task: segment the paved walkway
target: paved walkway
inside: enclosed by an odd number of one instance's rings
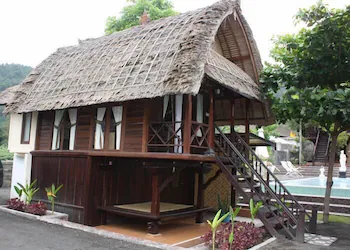
[[[9,199],[10,195],[10,188],[6,188],[2,187],[1,189],[0,187],[0,205],[3,205],[7,203],[5,202]]]
[[[120,240],[110,239],[84,232],[42,222],[27,219],[0,212],[0,250],[15,250],[19,249],[28,250],[98,250],[121,249],[135,250],[140,249],[144,250],[157,249],[155,248],[147,247],[126,242]]]
[[[350,226],[349,224],[335,223],[331,223],[327,224],[317,224],[317,234],[324,236],[337,237],[337,240],[333,243],[332,243],[330,247],[325,247],[308,244],[301,244],[296,242],[285,240],[276,240],[270,244],[260,249],[263,250],[305,250],[303,249],[312,250],[322,250],[326,249],[337,250],[337,249],[341,250],[350,249],[350,236],[349,232]]]

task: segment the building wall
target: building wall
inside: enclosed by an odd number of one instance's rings
[[[10,122],[9,135],[8,148],[10,152],[14,153],[14,157],[13,164],[11,180],[11,193],[10,195],[12,199],[17,196],[14,190],[14,185],[17,185],[17,183],[21,183],[23,185],[30,182],[31,164],[32,159],[30,152],[35,149],[35,145],[37,126],[37,121],[38,113],[33,111],[32,115],[30,135],[30,139],[29,144],[21,144],[22,128],[22,114],[10,114]]]
[[[38,115],[37,111],[32,113],[32,118],[30,136],[30,143],[28,144],[21,144],[22,124],[22,114],[11,114],[10,117],[10,125],[9,132],[8,147],[9,151],[13,153],[19,153],[23,154],[31,152],[35,147],[35,143],[37,127],[37,119]]]

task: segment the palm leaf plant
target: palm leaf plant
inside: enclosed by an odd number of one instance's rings
[[[255,218],[257,214],[259,209],[263,206],[263,202],[261,201],[258,202],[254,204],[254,202],[252,198],[250,200],[250,205],[249,203],[251,216],[252,222],[253,224],[254,222],[254,218]]]
[[[23,189],[18,187],[18,186],[15,185],[14,188],[16,193],[17,193],[19,199],[20,201],[23,193]]]
[[[58,191],[63,187],[63,184],[62,184],[56,188],[54,184],[51,185],[53,186],[46,188],[45,189],[45,190],[47,194],[48,200],[51,202],[52,214],[54,214],[54,209],[55,199],[57,196]]]
[[[34,188],[35,183],[36,185],[37,180],[35,180],[30,184],[27,183],[24,187],[22,184],[18,183],[17,183],[19,187],[20,187],[22,191],[23,192],[18,191],[21,193],[22,196],[22,192],[26,195],[25,203],[28,204],[31,202],[34,195],[39,189],[40,188]],[[17,191],[15,187],[16,193]]]
[[[215,241],[216,233],[217,229],[225,218],[229,215],[229,212],[225,214],[220,218],[221,212],[221,208],[216,214],[212,222],[211,223],[208,219],[207,222],[210,226],[212,231],[212,250],[215,250]]]
[[[234,212],[232,206],[230,206],[229,213],[231,217],[231,231],[229,237],[230,250],[232,249],[234,238],[234,223],[235,219],[239,212],[241,208],[242,207],[237,207]]]

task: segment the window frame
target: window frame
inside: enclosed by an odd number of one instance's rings
[[[33,117],[31,112],[27,113],[23,113],[22,116],[22,122],[21,139],[21,144],[30,144],[31,131],[32,117]],[[25,140],[25,134],[26,122],[28,114],[30,116],[29,123],[29,133],[28,140]]]

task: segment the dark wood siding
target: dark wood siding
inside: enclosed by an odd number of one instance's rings
[[[38,116],[38,123],[37,134],[36,149],[41,150],[50,150],[51,148],[52,135],[53,131],[54,113],[53,111],[49,111],[47,112],[40,112]]]
[[[91,149],[92,145],[93,136],[94,130],[94,123],[95,119],[94,119],[96,112],[96,108],[87,107],[86,108],[82,108],[78,110],[77,125],[76,133],[75,146],[75,150],[84,150]]]
[[[143,125],[144,113],[146,101],[142,100],[138,100],[129,103],[126,107],[126,119],[125,123],[124,130],[125,128],[123,141],[124,143],[123,147],[123,151],[134,152],[142,152],[142,139]]]
[[[47,198],[45,190],[46,187],[50,187],[53,182],[56,186],[63,184],[62,188],[57,195],[55,210],[59,212],[68,213],[70,221],[81,223],[84,223],[84,197],[86,188],[85,184],[87,177],[88,157],[84,156],[62,156],[34,155],[33,160],[32,173],[31,177],[32,181],[37,179],[37,187],[40,188],[34,198],[38,200],[47,201]]]

